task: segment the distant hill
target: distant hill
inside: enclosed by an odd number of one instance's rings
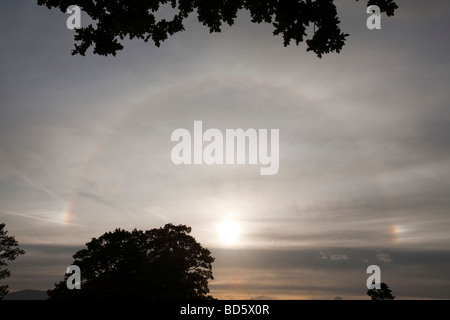
[[[48,298],[47,293],[46,291],[36,290],[26,289],[28,290],[24,290],[13,292],[9,292],[4,298],[4,300],[45,300]]]

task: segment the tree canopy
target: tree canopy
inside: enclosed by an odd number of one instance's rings
[[[11,275],[10,271],[7,269],[7,265],[6,261],[12,261],[16,259],[20,255],[25,253],[21,248],[20,250],[18,243],[13,236],[8,236],[7,233],[9,233],[5,229],[5,224],[0,222],[0,280],[7,278]],[[0,301],[8,292],[8,285],[0,285]]]
[[[134,229],[131,232],[117,228],[114,232],[108,232],[86,244],[86,248],[75,253],[73,264],[79,266],[81,273],[81,289],[68,289],[66,282],[70,274],[66,274],[64,280],[57,284],[53,290],[48,290],[49,299],[131,299],[135,300],[158,299],[210,299],[208,284],[208,280],[213,279],[212,272],[212,264],[214,260],[208,249],[202,247],[190,234],[192,228],[182,225],[167,224],[163,227],[144,231]]]
[[[380,285],[380,289],[370,289],[366,292],[371,298],[373,300],[394,300],[395,298],[396,297],[392,295],[392,290],[388,287],[386,283],[381,283]]]
[[[220,32],[223,24],[233,25],[237,16],[238,10],[249,10],[252,23],[271,23],[274,28],[273,35],[282,35],[284,46],[289,45],[293,40],[297,45],[304,40],[307,35],[308,27],[312,26],[312,33],[306,41],[308,51],[312,51],[320,58],[325,54],[332,52],[339,53],[345,43],[348,34],[341,31],[336,7],[333,0],[288,0],[284,1],[272,0],[157,0],[151,1],[133,0],[123,1],[77,0],[77,5],[95,22],[97,26],[91,24],[76,30],[75,41],[79,41],[72,53],[84,55],[89,47],[93,46],[95,55],[114,55],[125,47],[118,41],[128,37],[142,39],[146,42],[152,40],[157,47],[170,36],[178,32],[185,30],[183,22],[193,11],[197,14],[199,22],[208,27],[210,32]],[[376,5],[390,17],[398,7],[393,0],[369,0],[367,5]],[[44,5],[50,8],[59,8],[62,12],[66,12],[68,7],[73,5],[73,0],[38,0],[38,5]],[[161,6],[166,4],[170,5],[176,12],[171,20],[162,19],[158,20],[155,14]]]

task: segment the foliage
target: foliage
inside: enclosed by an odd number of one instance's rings
[[[371,298],[373,300],[394,300],[395,298],[396,297],[392,295],[392,290],[390,290],[386,283],[381,283],[380,285],[380,289],[370,289],[366,292]]]
[[[11,274],[7,267],[7,263],[4,261],[12,261],[16,259],[20,255],[26,252],[18,247],[18,243],[13,236],[8,236],[7,233],[8,233],[5,229],[5,224],[0,222],[0,280],[9,277]],[[0,301],[8,292],[8,285],[0,285]]]
[[[71,53],[85,55],[86,51],[90,46],[94,46],[94,53],[106,56],[110,54],[114,55],[124,47],[117,39],[123,40],[125,37],[142,39],[146,42],[151,39],[157,47],[170,36],[178,32],[185,30],[183,22],[193,11],[197,14],[199,22],[208,27],[210,32],[220,32],[223,23],[233,26],[239,10],[249,10],[252,23],[271,23],[274,28],[273,35],[282,35],[284,46],[289,45],[293,40],[297,45],[305,39],[308,27],[312,27],[312,35],[306,41],[308,51],[313,51],[320,59],[324,53],[340,52],[348,35],[342,32],[339,26],[340,22],[334,0],[288,0],[284,1],[272,0],[162,0],[147,1],[137,0],[120,1],[78,0],[77,5],[96,23],[95,27],[91,24],[76,30],[75,40],[80,42]],[[378,5],[381,11],[391,16],[398,7],[393,0],[369,0],[367,5]],[[58,8],[65,13],[68,7],[73,4],[73,0],[38,0],[37,4]],[[161,6],[168,4],[177,12],[171,20],[163,19],[159,20],[154,16]]]
[[[117,229],[113,232],[108,232],[86,244],[86,248],[75,253],[73,264],[78,266],[81,271],[81,289],[68,290],[66,282],[70,274],[66,274],[65,280],[55,285],[55,289],[47,291],[50,299],[131,299],[135,300],[156,299],[209,299],[208,279],[213,279],[212,272],[212,264],[214,260],[210,255],[210,251],[202,247],[190,234],[191,228],[184,225],[178,225],[166,224],[163,228],[153,229],[145,231],[138,230],[128,231]]]

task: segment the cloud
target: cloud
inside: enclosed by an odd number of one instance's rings
[[[344,260],[348,260],[349,258],[347,255],[343,254],[332,253],[332,254],[321,252],[323,251],[319,251],[320,255],[321,255],[322,259],[334,261]]]
[[[250,298],[250,300],[274,300],[274,298],[272,297],[262,295],[260,296],[255,296]]]
[[[378,252],[376,256],[377,256],[377,260],[381,262],[388,263],[390,263],[394,260],[392,259],[390,254],[385,254],[387,253]]]
[[[64,213],[55,211],[46,211],[36,210],[36,211],[29,213],[14,212],[0,211],[1,214],[24,218],[27,220],[31,219],[36,220],[42,222],[57,224],[61,225],[65,224],[64,217]]]
[[[268,250],[225,251],[213,250],[219,272],[226,270],[223,282],[230,288],[236,270],[243,270],[252,282],[241,279],[247,289],[245,297],[279,297],[282,292],[295,292],[295,296],[355,296],[361,293],[359,287],[366,280],[365,267],[376,262],[388,263],[391,269],[382,271],[397,296],[448,297],[448,274],[443,271],[450,262],[448,251],[450,168],[450,111],[448,107],[449,59],[447,1],[430,4],[420,1],[405,2],[393,18],[384,17],[382,30],[373,33],[365,28],[365,3],[342,3],[342,29],[351,35],[341,54],[332,54],[320,59],[305,51],[306,45],[283,47],[281,38],[272,36],[272,25],[251,23],[248,12],[240,13],[234,26],[213,35],[193,17],[187,21],[186,31],[169,39],[158,48],[140,41],[126,41],[126,48],[114,58],[93,56],[72,57],[73,35],[65,26],[66,14],[25,2],[0,1],[0,11],[5,12],[1,34],[9,48],[0,52],[0,71],[9,77],[0,78],[0,213],[18,238],[43,243],[74,243],[118,226],[145,228],[169,221],[189,224],[207,247],[215,244],[215,223],[232,208],[243,225],[241,248],[264,248]],[[224,127],[280,128],[280,170],[277,176],[265,180],[246,167],[174,166],[170,161],[170,132],[176,128],[191,126],[193,120],[204,120],[205,127]],[[65,212],[64,200],[72,200],[71,218],[80,225],[59,226],[58,220]],[[41,281],[31,266],[19,276],[34,275],[33,284]],[[266,276],[268,292],[254,285]],[[352,279],[349,286],[340,277]],[[411,273],[402,275],[402,268]]]

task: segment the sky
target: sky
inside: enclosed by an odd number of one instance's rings
[[[66,28],[68,14],[38,6],[35,1],[2,0],[0,4],[0,32],[2,43],[0,54],[0,220],[27,253],[8,265],[13,275],[7,279],[11,291],[26,289],[49,290],[62,279],[74,253],[90,240],[116,228],[145,230],[171,223],[191,226],[194,238],[212,251],[214,280],[210,282],[211,295],[224,299],[366,299],[367,266],[375,264],[381,268],[381,280],[389,285],[397,299],[450,299],[450,226],[450,119],[449,96],[450,70],[448,34],[450,1],[397,0],[399,7],[394,17],[381,16],[381,30],[368,30],[365,1],[336,1],[342,31],[350,34],[341,53],[331,53],[320,59],[303,44],[284,47],[282,37],[272,35],[271,25],[251,23],[248,12],[240,12],[234,26],[224,26],[221,33],[212,34],[192,15],[185,24],[186,30],[167,39],[160,47],[138,40],[124,40],[125,48],[114,57],[96,56],[89,49],[85,57],[72,55],[74,31]],[[194,134],[194,121],[202,121],[203,130],[214,128],[225,134],[227,129],[279,129],[279,169],[276,175],[260,175],[261,164],[174,164],[170,155],[177,142],[171,140],[172,131],[183,128]],[[82,13],[81,26],[88,24],[88,17]]]

